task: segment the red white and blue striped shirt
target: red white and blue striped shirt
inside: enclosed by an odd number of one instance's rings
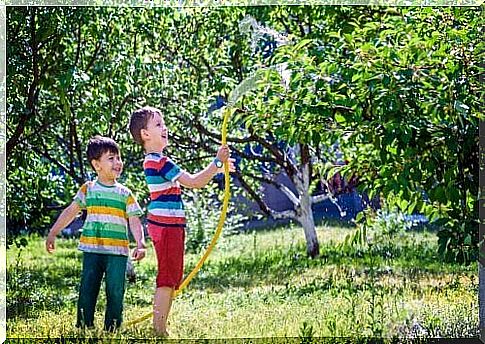
[[[180,167],[167,157],[157,153],[150,153],[145,156],[143,166],[146,180],[150,193],[150,203],[148,207],[148,212],[147,221],[156,225],[164,227],[175,227],[184,228],[186,223],[184,208],[181,196],[181,188],[177,179],[183,172]]]

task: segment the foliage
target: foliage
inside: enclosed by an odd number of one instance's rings
[[[188,189],[184,198],[188,200],[184,203],[187,220],[187,228],[186,251],[192,253],[197,253],[206,248],[212,239],[220,218],[221,212],[223,193],[219,189],[219,199],[214,198],[216,191],[219,187],[213,184],[201,190],[192,191]],[[247,221],[247,216],[229,210],[225,220],[222,235],[230,235],[238,233],[243,226],[245,221]]]
[[[344,167],[334,167],[331,171],[339,170],[348,177],[358,173],[361,188],[371,196],[378,195],[391,207],[410,214],[418,211],[443,228],[439,235],[440,251],[446,258],[467,263],[476,259],[478,238],[474,235],[478,222],[478,140],[477,136],[481,96],[478,78],[481,70],[478,63],[483,53],[483,43],[478,36],[483,20],[478,9],[388,9],[371,11],[367,9],[360,15],[351,14],[342,27],[327,26],[325,31],[308,35],[294,46],[284,46],[274,54],[274,63],[286,63],[292,75],[285,88],[276,73],[268,73],[260,88],[268,97],[256,97],[251,101],[256,113],[278,113],[283,115],[266,119],[256,115],[250,120],[251,124],[259,119],[263,131],[275,126],[287,141],[305,140],[314,146],[337,138],[349,163]],[[328,19],[337,17],[350,11],[342,10],[328,13]]]
[[[380,193],[390,207],[394,206],[409,214],[417,211],[424,214],[432,221],[440,220],[439,224],[444,229],[440,234],[440,251],[453,260],[469,262],[476,258],[478,238],[473,234],[478,223],[478,149],[477,134],[480,115],[479,68],[477,64],[483,49],[477,30],[482,20],[475,9],[427,9],[420,11],[405,9],[380,17],[379,23],[363,17],[356,21],[352,40],[338,33],[332,34],[339,42],[340,47],[347,50],[347,61],[352,64],[352,70],[342,71],[342,88],[347,96],[344,101],[353,111],[335,117],[342,132],[349,132],[341,142],[350,162],[342,172],[357,172],[365,182],[370,197]]]
[[[110,63],[117,60],[117,55],[126,50],[128,42],[121,44],[117,39],[124,36],[119,30],[122,24],[123,10],[118,11],[120,21],[115,26],[112,22],[114,9],[72,8],[10,7],[7,11],[9,38],[7,53],[8,63],[7,77],[8,81],[7,155],[8,161],[7,167],[8,183],[7,197],[9,230],[14,231],[19,228],[42,231],[45,226],[52,222],[51,208],[57,209],[69,203],[78,185],[91,177],[84,156],[84,148],[88,138],[97,133],[108,135],[113,132],[125,127],[119,116],[122,106],[113,107],[120,97],[117,92],[124,92],[119,85],[111,86],[112,79],[123,80],[114,73],[119,65]],[[119,50],[105,48],[109,43]],[[121,75],[130,75],[122,71]]]
[[[286,80],[275,70],[267,70],[258,93],[248,100],[246,107],[250,115],[244,114],[246,126],[265,132],[275,129],[273,133],[289,142],[308,142],[315,148],[321,143],[339,141],[349,164],[329,170],[330,176],[337,168],[349,178],[357,172],[362,188],[371,196],[380,195],[390,207],[395,207],[409,214],[421,212],[442,229],[439,235],[440,252],[447,259],[468,263],[476,259],[478,238],[475,234],[478,221],[478,122],[480,118],[480,69],[478,62],[483,54],[483,45],[478,34],[483,21],[477,9],[391,9],[365,11],[359,16],[345,9],[327,12],[327,20],[347,14],[349,18],[341,27],[328,25],[323,31],[309,33],[295,44],[279,47],[272,59],[272,64],[284,64],[290,77]]]
[[[313,342],[312,338],[314,335],[313,326],[307,322],[305,321],[304,321],[301,326],[299,332],[299,336],[301,340],[300,343],[303,344],[310,344]]]
[[[368,228],[367,233],[372,236],[369,242],[376,246],[384,246],[388,245],[393,241],[398,241],[403,240],[405,232],[411,228],[411,222],[405,219],[404,214],[399,212],[389,212],[379,209],[371,224]]]

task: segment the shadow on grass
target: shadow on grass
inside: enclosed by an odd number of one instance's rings
[[[75,250],[63,250],[58,252],[50,259],[45,259],[45,257],[33,258],[21,252],[9,263],[7,270],[6,288],[7,298],[6,311],[8,319],[17,318],[38,318],[39,311],[50,310],[55,311],[64,307],[67,303],[72,302],[72,297],[65,297],[72,293],[75,289],[77,293],[77,287],[79,283],[81,270],[81,264],[80,253]]]
[[[27,319],[33,319],[39,317],[39,311],[58,311],[66,306],[77,302],[78,288],[81,279],[82,259],[82,253],[75,248],[58,252],[50,259],[40,260],[38,264],[33,264],[30,257],[26,258],[20,255],[7,267],[7,301],[6,310],[8,319],[20,318]],[[149,302],[145,299],[147,284],[153,282],[157,271],[153,268],[147,271],[143,269],[137,269],[137,283],[127,285],[127,289],[131,288],[131,293],[125,292],[125,297],[139,304],[146,305],[151,304],[151,294]],[[100,296],[104,293],[104,286],[101,285]],[[24,259],[30,260],[26,266]]]
[[[377,245],[366,250],[344,249],[335,245],[326,244],[321,246],[319,258],[307,259],[304,243],[288,248],[275,248],[249,255],[229,257],[224,260],[213,262],[209,260],[191,283],[192,288],[223,293],[229,288],[245,288],[250,289],[255,287],[276,285],[285,287],[280,290],[287,296],[299,297],[330,290],[337,292],[341,291],[354,292],[370,288],[374,282],[384,275],[398,275],[397,277],[409,280],[415,280],[424,275],[442,275],[451,271],[458,271],[462,268],[455,264],[445,264],[437,258],[435,247],[430,247],[426,244],[414,243],[386,245]],[[58,310],[75,299],[64,296],[77,291],[81,270],[81,261],[79,252],[67,251],[57,253],[54,263],[46,262],[47,266],[39,264],[26,268],[10,265],[7,272],[7,318],[21,317],[26,318],[35,318],[38,310]],[[139,273],[139,280],[127,298],[128,302],[148,304],[152,301],[146,298],[147,282],[151,285],[156,275],[155,271],[143,269]],[[324,273],[299,282],[298,276],[317,268]],[[193,265],[185,268],[186,273],[192,271]],[[360,282],[356,282],[356,277],[360,277]]]
[[[60,310],[68,301],[64,295],[68,294],[77,285],[79,277],[79,271],[78,267],[66,267],[61,271],[54,269],[47,272],[41,268],[18,268],[7,271],[7,304],[6,306],[7,318],[36,318],[40,310]]]
[[[383,275],[393,275],[399,269],[399,276],[405,279],[413,280],[425,275],[439,276],[461,267],[454,264],[444,264],[437,256],[434,248],[430,248],[425,245],[414,244],[410,246],[387,246],[383,245],[366,250],[349,249],[345,250],[335,246],[325,245],[320,248],[320,257],[313,259],[307,258],[305,254],[305,246],[302,244],[286,250],[269,250],[252,256],[231,257],[223,261],[215,263],[207,262],[203,269],[191,283],[194,288],[211,290],[222,293],[228,288],[250,288],[267,284],[287,285],[289,280],[312,268],[328,269],[332,276],[327,278],[317,277],[306,286],[298,286],[294,293],[300,295],[305,295],[316,291],[332,289],[361,290],[368,288],[367,282],[357,286],[354,280],[357,274],[367,280],[372,279],[376,280]],[[186,273],[190,272],[193,266],[187,266]],[[336,274],[329,269],[337,270]]]

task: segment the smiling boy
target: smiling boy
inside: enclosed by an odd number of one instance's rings
[[[105,275],[107,301],[104,324],[104,330],[113,331],[121,325],[122,321],[123,302],[125,287],[125,275],[127,260],[129,255],[128,236],[128,225],[137,244],[132,256],[136,260],[141,260],[145,256],[144,241],[144,235],[139,217],[143,212],[129,189],[117,182],[123,170],[123,164],[118,146],[111,138],[96,136],[89,140],[87,151],[88,161],[96,172],[98,178],[94,181],[84,183],[75,196],[73,201],[61,214],[49,232],[46,242],[46,250],[51,254],[55,249],[55,240],[60,231],[66,227],[74,219],[81,209],[87,209],[87,216],[82,229],[82,234],[80,238],[79,248],[83,253],[82,275],[79,293],[76,327],[94,327],[94,313],[102,279]]]

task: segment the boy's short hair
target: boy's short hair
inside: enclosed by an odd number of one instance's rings
[[[129,125],[129,129],[134,140],[136,142],[143,146],[144,144],[143,140],[141,136],[141,130],[147,128],[147,124],[150,119],[156,114],[162,115],[161,111],[155,107],[146,106],[134,111],[131,115]]]
[[[108,152],[116,154],[121,154],[119,148],[117,144],[113,139],[106,137],[101,136],[97,135],[93,137],[88,141],[87,150],[87,157],[90,164],[93,169],[95,169],[91,162],[93,160],[98,160],[104,153]]]

